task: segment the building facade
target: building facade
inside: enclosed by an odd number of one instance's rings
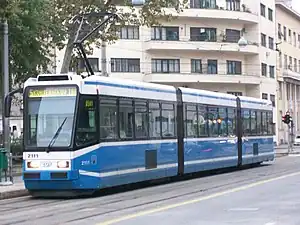
[[[299,134],[300,124],[300,119],[298,119],[300,115],[300,78],[300,14],[293,10],[288,4],[279,1],[276,4],[276,31],[276,38],[278,53],[278,70],[277,68],[278,92],[278,135],[280,143],[286,143],[288,140],[288,129],[287,125],[281,122],[281,116],[288,112],[289,112],[293,119],[294,123],[294,131]]]
[[[176,19],[159,27],[138,27],[130,26],[121,28],[119,34],[120,39],[115,44],[108,46],[106,51],[108,76],[149,82],[167,84],[227,93],[269,99],[276,105],[276,68],[277,52],[275,48],[276,29],[275,14],[275,0],[190,0],[189,8],[180,13]],[[89,57],[95,71],[100,72],[101,56],[101,49],[94,49],[93,54]],[[56,64],[56,71],[60,71],[64,51],[57,51]],[[247,45],[243,46],[237,45],[241,37],[247,41]],[[277,117],[275,109],[274,118],[274,124]]]

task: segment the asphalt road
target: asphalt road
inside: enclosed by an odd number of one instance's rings
[[[29,197],[25,197],[0,201],[0,224],[20,224],[24,225],[43,224],[78,224],[82,225],[89,224],[105,225],[114,224],[125,225],[154,224],[171,225],[191,224],[220,225],[224,224],[263,225],[289,225],[300,224],[300,216],[299,212],[300,204],[300,157],[281,157],[276,162],[254,168],[198,178],[155,186],[119,193],[88,198],[66,200],[58,199],[33,199]]]

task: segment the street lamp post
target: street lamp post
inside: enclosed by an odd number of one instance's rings
[[[3,69],[3,74],[2,78],[3,90],[2,95],[3,93],[3,106],[2,119],[3,141],[4,147],[7,151],[9,162],[9,168],[8,168],[10,180],[11,181],[6,184],[12,184],[13,181],[12,176],[12,159],[10,149],[10,133],[9,118],[6,118],[5,115],[4,111],[5,107],[5,97],[9,92],[9,62],[8,33],[8,24],[7,20],[4,20],[2,24],[3,36],[3,61],[2,65]]]

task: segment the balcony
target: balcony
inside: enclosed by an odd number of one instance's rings
[[[282,74],[282,78],[285,79],[295,80],[300,81],[300,73],[292,71],[291,69],[281,69]]]
[[[228,20],[228,22],[233,21],[236,23],[241,22],[239,23],[246,24],[258,24],[259,22],[259,18],[257,14],[252,12],[245,5],[241,8],[233,9],[235,10],[226,9],[226,7],[215,6],[214,8],[201,8],[193,6],[190,6],[190,8],[186,9],[182,12],[178,13],[174,13],[174,10],[170,9],[166,9],[167,13],[177,14],[174,16],[177,16],[181,18],[210,19],[219,20]]]
[[[211,74],[207,71],[203,71],[203,73],[185,73],[181,72],[175,73],[149,73],[144,75],[143,81],[147,82],[162,83],[198,83],[196,82],[205,83],[228,84],[246,84],[259,85],[263,79],[261,77],[254,74],[243,73],[239,74],[228,74],[221,71],[216,74]]]
[[[220,51],[225,53],[228,52],[239,52],[243,54],[259,54],[259,49],[258,44],[254,43],[255,44],[248,44],[247,46],[243,47],[239,47],[237,43],[232,43],[223,41],[211,42],[188,41],[184,41],[180,40],[176,41],[154,40],[148,40],[150,41],[146,41],[145,46],[146,51],[152,51],[156,50],[171,51],[177,50],[184,51],[213,51],[220,52]]]

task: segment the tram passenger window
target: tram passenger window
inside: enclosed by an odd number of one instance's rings
[[[268,126],[267,124],[268,128],[268,134],[270,135],[274,135],[274,129],[273,116],[273,112],[267,112],[267,120]]]
[[[133,138],[133,102],[132,100],[120,99],[119,104],[119,122],[120,134],[120,138],[123,139]]]
[[[197,110],[196,105],[186,105],[185,110],[185,136],[188,137],[197,137],[198,122],[197,121]]]
[[[217,120],[218,128],[218,132],[220,136],[225,137],[228,135],[227,120],[226,121],[227,115],[227,109],[225,108],[219,108],[219,115]]]
[[[251,120],[250,124],[251,123],[250,127],[251,129],[251,135],[256,135],[257,133],[257,124],[256,111],[252,110],[250,111],[251,113],[251,117],[250,122]]]
[[[257,135],[262,135],[262,115],[261,117],[262,113],[261,111],[257,111]]]
[[[80,99],[79,108],[79,113],[76,134],[76,144],[77,146],[86,145],[97,143],[98,139],[97,128],[97,115],[96,110],[97,100],[93,97],[83,97]]]
[[[135,134],[136,138],[144,138],[144,139],[148,137],[148,124],[149,126],[148,119],[148,115],[147,102],[145,101],[135,101]]]
[[[236,136],[236,113],[235,109],[228,108],[228,118],[227,122],[228,126],[228,135],[231,136]]]
[[[268,133],[268,127],[267,124],[268,126],[267,121],[267,112],[262,112],[262,133],[263,135],[267,135]]]
[[[207,115],[207,107],[202,105],[198,105],[198,121],[199,133],[199,137],[207,137],[208,135],[208,125],[207,120],[208,122]]]
[[[218,136],[218,122],[217,124],[218,116],[218,108],[216,107],[208,107],[208,119],[209,131],[209,135],[212,136]]]
[[[162,104],[162,115],[161,119],[162,127],[162,137],[173,137],[176,135],[175,122],[175,109],[173,104]]]
[[[118,139],[117,124],[117,100],[115,99],[100,99],[100,138],[103,139]]]
[[[160,107],[159,103],[149,103],[149,126],[150,138],[160,138],[161,136],[160,116]]]
[[[250,123],[250,110],[242,110],[242,114],[243,128],[243,132],[244,136],[249,136],[251,134]]]

